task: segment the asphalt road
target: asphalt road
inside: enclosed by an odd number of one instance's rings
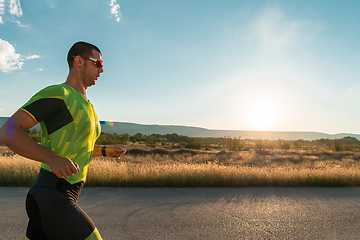
[[[222,188],[198,189],[120,188],[84,188],[79,199],[79,204],[93,220],[104,239],[360,239],[360,188]],[[0,239],[24,239],[27,220],[24,203],[28,188],[0,188]]]

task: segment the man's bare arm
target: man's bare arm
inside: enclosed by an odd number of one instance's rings
[[[48,164],[50,168],[59,178],[71,176],[75,173],[79,171],[78,165],[69,159],[58,155],[54,152],[38,144],[32,139],[28,135],[26,131],[35,125],[35,122],[26,114],[23,111],[19,110],[4,123],[0,129],[0,140],[6,145],[13,151],[25,157],[30,159]]]

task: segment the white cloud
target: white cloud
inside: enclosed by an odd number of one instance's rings
[[[43,71],[43,68],[38,68],[35,70],[39,71]]]
[[[0,0],[0,15],[4,14],[4,5],[5,7],[4,2],[3,0]]]
[[[23,63],[19,53],[16,53],[15,48],[8,42],[4,40],[0,39],[0,70],[3,72],[7,72],[18,69],[21,69]]]
[[[30,55],[24,58],[28,59],[26,60],[39,58],[41,57],[37,55]]]
[[[15,15],[19,17],[21,17],[23,15],[21,7],[20,0],[10,0],[9,3],[10,11],[9,9],[10,14]]]
[[[288,17],[284,15],[283,11],[279,7],[266,8],[257,19],[251,27],[253,28],[252,32],[250,35],[251,38],[257,39],[260,43],[262,47],[267,48],[284,49],[291,46],[295,45],[300,42],[307,42],[311,41],[315,33],[322,29],[322,25],[317,22],[312,21],[308,20],[293,20]]]
[[[25,25],[23,24],[18,20],[13,20],[16,19],[18,17],[22,17],[23,15],[20,0],[7,0],[8,4],[5,4],[5,0],[0,0],[0,24],[3,24],[5,21],[6,20],[16,23],[21,27],[29,27],[29,25]]]
[[[3,72],[9,72],[13,70],[21,69],[23,64],[24,64],[24,60],[29,60],[39,58],[41,57],[38,55],[30,55],[25,57],[21,57],[20,53],[16,53],[16,51],[13,45],[12,45],[8,42],[4,40],[0,39],[0,70]],[[39,70],[41,69],[36,69]]]
[[[21,24],[21,22],[16,20],[15,21],[11,21],[17,23],[20,27],[24,27],[28,28],[29,26],[30,25],[25,25]]]
[[[121,21],[120,20],[120,14],[121,16],[120,10],[120,6],[121,5],[117,4],[116,0],[111,0],[110,4],[109,4],[111,7],[111,14],[115,16],[117,22]]]
[[[4,10],[4,0],[0,0],[0,15],[3,15],[5,13]],[[0,24],[3,24],[4,22],[2,16],[0,16]]]

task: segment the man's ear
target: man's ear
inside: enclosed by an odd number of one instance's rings
[[[84,63],[84,59],[83,59],[79,56],[75,56],[74,59],[73,67],[75,67],[75,66],[79,68],[83,68],[82,67]]]

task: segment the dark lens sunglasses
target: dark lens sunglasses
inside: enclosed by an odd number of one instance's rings
[[[103,67],[103,61],[99,59],[92,58],[80,56],[81,58],[86,59],[93,61],[93,64],[100,68],[101,67]]]

